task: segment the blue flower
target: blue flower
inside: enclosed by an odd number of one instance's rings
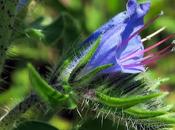
[[[140,65],[132,65],[136,63],[139,64],[139,60],[143,58],[143,53],[138,53],[140,54],[130,57],[132,58],[127,58],[128,56],[132,54],[140,51],[144,49],[143,45],[141,41],[141,38],[137,32],[137,31],[142,29],[144,25],[144,17],[147,13],[149,10],[150,6],[150,2],[143,3],[141,4],[137,3],[137,0],[128,0],[127,6],[127,10],[117,15],[101,27],[98,29],[83,42],[83,44],[86,44],[91,43],[96,40],[100,35],[101,37],[101,42],[94,55],[88,64],[87,63],[86,69],[89,70],[105,64],[114,64],[114,66],[105,70],[104,73],[116,72],[133,73],[137,73],[145,71],[144,65],[140,64]]]
[[[151,24],[158,18],[162,15],[162,13],[157,16],[144,25],[144,17],[147,13],[148,12],[150,7],[150,3],[149,1],[144,3],[139,4],[136,0],[128,0],[127,6],[127,10],[115,16],[109,21],[101,27],[98,29],[83,42],[83,46],[85,44],[90,44],[94,42],[97,38],[101,36],[101,41],[99,46],[96,51],[96,52],[85,68],[84,71],[88,71],[100,66],[107,64],[113,64],[113,66],[103,71],[103,73],[114,73],[118,72],[129,73],[137,73],[144,72],[145,70],[145,65],[149,64],[155,61],[161,57],[168,50],[171,49],[172,45],[169,46],[165,48],[159,52],[153,54],[153,53],[144,57],[144,53],[149,51],[153,49],[168,40],[173,37],[173,34],[155,44],[145,49],[144,49],[142,41],[140,36],[139,33]]]

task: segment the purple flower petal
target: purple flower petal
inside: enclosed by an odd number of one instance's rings
[[[124,65],[130,64],[135,62],[142,58],[143,58],[143,54],[138,55],[131,58],[123,62],[120,62],[124,56],[130,55],[132,52],[143,50],[144,48],[142,44],[141,39],[139,35],[136,35],[126,43],[124,42],[128,40],[130,36],[143,27],[144,23],[144,17],[148,11],[150,7],[150,3],[148,2],[140,4],[138,4],[136,0],[128,0],[127,7],[127,11],[125,11],[117,15],[101,27],[98,29],[83,42],[85,45],[94,41],[101,35],[102,39],[100,44],[96,52],[88,64],[86,69],[89,70],[101,65],[113,63],[115,65],[114,66],[110,68],[105,70],[104,73],[117,72],[121,71],[125,73],[138,73],[144,71],[144,69],[143,65],[138,66],[134,67],[125,67]]]

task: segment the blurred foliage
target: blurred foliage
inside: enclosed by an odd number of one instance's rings
[[[37,130],[59,130],[57,129],[52,126],[45,123],[33,121],[29,122],[26,122],[18,126],[20,127],[17,128],[13,130],[31,130],[31,129],[35,130],[39,129]]]
[[[23,100],[30,91],[30,86],[28,74],[29,72],[25,65],[29,62],[34,64],[44,77],[47,77],[47,72],[43,72],[43,64],[50,66],[54,66],[60,58],[61,56],[65,56],[66,52],[72,49],[86,37],[113,16],[125,9],[125,4],[127,0],[31,0],[31,1],[27,9],[23,9],[17,18],[16,23],[16,33],[13,39],[13,43],[8,51],[9,61],[11,61],[13,57],[16,63],[7,62],[5,66],[5,76],[10,80],[5,83],[6,79],[2,80],[3,84],[1,88],[0,105],[5,103],[9,108],[13,108],[18,103]],[[167,26],[166,30],[153,38],[152,39],[153,42],[148,41],[144,46],[148,46],[154,42],[159,41],[168,35],[175,32],[175,28],[174,24],[175,18],[175,13],[174,9],[175,5],[175,0],[151,0],[152,4],[151,10],[144,20],[147,21],[152,18],[163,10],[165,15],[160,18],[152,25],[142,33],[142,37],[145,37],[162,27]],[[161,90],[171,92],[167,99],[167,102],[175,105],[174,97],[175,99],[175,59],[174,61],[175,54],[172,53],[168,56],[164,57],[158,62],[150,65],[151,72],[155,77],[170,78],[162,85]],[[59,117],[55,116],[50,122],[56,127],[47,129],[48,130],[59,128],[62,130],[67,130],[71,129],[72,121],[63,120]],[[100,119],[95,121],[90,121],[80,130],[101,130],[101,123]],[[108,121],[104,121],[104,130],[108,129],[112,130],[116,128],[109,128],[113,125]],[[27,128],[28,123],[15,130],[32,129],[34,128]],[[47,125],[46,123],[42,130],[46,129]],[[35,122],[36,127],[41,124]],[[163,48],[166,45],[162,45],[159,49]],[[164,44],[169,44],[173,41],[170,41]],[[9,65],[11,67],[16,69],[9,69]],[[175,107],[171,110],[175,112]],[[91,126],[96,126],[92,128],[88,128]],[[30,125],[33,122],[29,122]]]

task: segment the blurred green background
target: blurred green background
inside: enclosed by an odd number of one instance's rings
[[[45,66],[53,66],[59,60],[60,56],[64,56],[66,49],[65,44],[69,44],[74,50],[74,45],[81,42],[89,35],[104,23],[108,21],[112,17],[125,9],[126,0],[32,0],[28,6],[28,8],[23,9],[19,15],[19,19],[16,23],[16,27],[17,33],[14,37],[13,44],[9,51],[9,58],[6,62],[5,70],[3,74],[4,79],[2,80],[2,84],[0,89],[2,93],[0,96],[0,104],[7,103],[5,104],[12,107],[16,104],[30,92],[28,73],[26,67],[26,63],[31,62],[37,66],[40,73],[46,77],[47,73]],[[154,32],[162,27],[166,26],[166,29],[158,35],[153,38],[149,41],[145,42],[145,47],[155,43],[175,32],[175,0],[151,0],[152,5],[149,14],[146,16],[145,21],[151,19],[162,11],[164,11],[164,15],[158,19],[155,23],[151,25],[141,33],[143,38]],[[167,78],[167,81],[161,85],[161,90],[170,92],[167,98],[167,103],[175,105],[175,55],[173,51],[167,56],[156,62],[148,66],[150,70],[156,78]],[[62,116],[56,116],[49,122],[62,130],[67,130],[71,129],[73,117],[71,114],[67,116],[63,112]],[[92,126],[98,126],[93,128],[84,127],[84,128],[94,130],[101,129],[100,123],[97,120],[97,123],[91,122]],[[159,50],[172,43],[173,39],[170,40],[155,50]],[[44,34],[48,35],[44,41],[40,29],[44,29]],[[104,130],[108,127],[108,121],[106,121]],[[13,100],[6,101],[10,95]],[[32,28],[38,29],[33,31]],[[21,36],[25,34],[25,38]],[[55,30],[51,32],[48,30]]]

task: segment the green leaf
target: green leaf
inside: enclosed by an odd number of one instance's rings
[[[175,127],[175,121],[174,114],[172,118],[171,114],[167,114],[165,115],[152,118],[150,118],[150,122],[154,123],[155,123],[155,122],[160,124],[158,125],[164,125],[166,129],[167,128]]]
[[[13,130],[58,130],[58,129],[48,124],[43,122],[33,121],[29,121],[21,124],[16,128]]]
[[[45,37],[42,31],[43,30],[33,28],[29,28],[25,30],[25,32],[27,36],[27,37],[38,40],[38,41],[43,40],[44,40],[44,36]]]
[[[75,19],[70,15],[66,13],[61,13],[60,17],[55,20],[54,22],[47,26],[43,29],[43,33],[45,34],[46,41],[50,44],[56,44],[57,42],[59,43],[58,46],[61,47],[66,50],[70,47],[74,47],[74,45],[71,45],[76,41],[80,34],[80,29],[79,25]],[[61,51],[65,52],[62,50],[61,50]],[[59,44],[62,43],[64,44]],[[72,33],[73,32],[75,33]]]
[[[92,46],[90,49],[87,53],[88,54],[86,54],[81,58],[79,62],[73,70],[70,75],[69,82],[72,82],[75,78],[76,75],[79,70],[80,72],[80,68],[81,70],[90,60],[96,51],[96,50],[100,43],[101,39],[101,38],[100,36]]]
[[[10,58],[21,57],[27,59],[34,60],[38,60],[46,62],[48,62],[50,55],[50,48],[42,47],[36,47],[38,48],[25,45],[28,43],[24,43],[23,45],[12,45],[14,46],[10,48],[7,53],[8,53],[8,56],[12,57]]]
[[[146,119],[144,118],[149,118],[163,115],[167,113],[166,111],[160,111],[162,110],[158,111],[160,110],[154,111],[152,111],[144,110],[136,108],[131,108],[124,111],[124,112],[128,114],[137,118],[142,118]]]
[[[39,74],[34,68],[31,64],[28,64],[29,74],[29,78],[31,82],[31,85],[35,91],[41,98],[42,99],[46,101],[52,105],[53,106],[57,106],[61,104],[66,100],[68,99],[68,95],[64,95],[54,89],[44,80],[43,80]]]
[[[160,93],[155,93],[143,96],[139,96],[129,97],[123,98],[111,97],[102,93],[98,92],[96,92],[96,94],[98,101],[112,107],[120,108],[124,109],[134,106],[138,104],[143,103],[149,100],[157,97],[163,95]]]
[[[54,42],[62,36],[63,31],[64,27],[63,29],[64,25],[63,21],[64,23],[64,21],[62,16],[61,16],[52,23],[44,28],[43,31],[44,34],[46,39],[45,40],[49,43],[53,43]]]

